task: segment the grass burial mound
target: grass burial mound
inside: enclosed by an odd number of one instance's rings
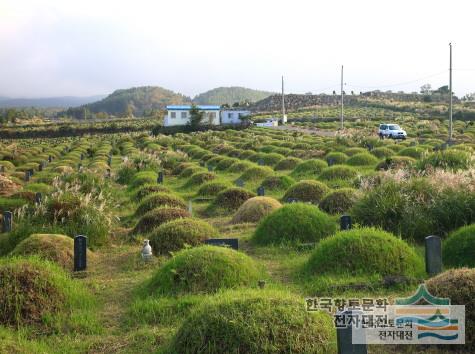
[[[208,299],[185,319],[166,349],[168,354],[195,353],[199,352],[211,354],[226,353],[327,353],[335,351],[336,333],[333,325],[331,316],[322,312],[308,313],[301,298],[288,293],[274,290],[242,290],[240,291],[228,291]]]
[[[206,197],[215,196],[221,192],[222,191],[230,187],[230,184],[223,182],[213,181],[203,184],[198,190],[197,195],[202,197]]]
[[[444,264],[445,266],[454,267],[468,267],[475,268],[475,224],[462,227],[450,234],[444,242],[442,247]]]
[[[268,215],[275,210],[281,207],[281,203],[274,199],[269,197],[255,197],[250,199],[249,199],[238,209],[231,222],[234,224],[243,223],[252,223],[260,221],[264,217]]]
[[[199,172],[194,174],[189,178],[189,179],[184,185],[184,187],[188,188],[192,187],[199,186],[207,182],[209,182],[217,178],[217,174],[210,172]]]
[[[253,236],[252,241],[257,244],[263,245],[270,244],[295,244],[316,242],[325,237],[335,232],[336,228],[336,224],[334,220],[314,206],[301,203],[293,203],[285,205],[271,213],[260,222]]]
[[[324,196],[319,205],[320,209],[330,214],[340,214],[345,212],[349,210],[355,203],[358,199],[359,194],[357,190],[352,188],[342,188],[330,192]]]
[[[376,170],[402,169],[406,169],[409,168],[416,163],[416,160],[410,157],[404,156],[391,156],[386,158],[386,159],[382,161],[376,166]]]
[[[155,254],[166,254],[177,251],[186,247],[187,246],[195,246],[200,245],[207,239],[217,237],[218,233],[212,226],[205,222],[200,220],[189,218],[180,218],[163,224],[154,230],[148,235],[152,249]]]
[[[379,161],[375,156],[367,152],[362,152],[364,153],[359,153],[352,156],[346,161],[346,164],[353,166],[365,166],[376,165]]]
[[[290,199],[295,199],[302,202],[309,202],[313,204],[318,204],[321,200],[330,190],[324,183],[318,181],[312,180],[303,180],[291,186],[286,192],[283,197],[283,201],[287,201]]]
[[[246,182],[251,182],[261,180],[269,176],[274,174],[274,172],[270,167],[264,166],[256,166],[258,167],[253,167],[246,170],[239,178]]]
[[[15,256],[30,256],[35,255],[39,257],[53,262],[61,266],[62,268],[70,270],[73,268],[74,250],[74,240],[66,235],[56,234],[33,234],[17,244],[11,254]],[[93,256],[92,252],[88,251],[88,258]]]
[[[256,194],[247,190],[243,188],[236,187],[232,187],[226,189],[218,194],[215,199],[212,203],[207,210],[209,214],[216,214],[236,211],[245,201],[256,196]]]
[[[76,326],[75,330],[79,329],[80,323],[73,324],[74,321],[83,321],[85,326],[93,323],[86,324],[93,319],[86,316],[72,316],[72,312],[80,308],[92,307],[92,299],[79,282],[72,281],[60,267],[50,262],[34,257],[27,258],[7,257],[0,260],[0,325],[15,326],[34,325],[55,328],[64,328],[69,321],[69,326]]]
[[[136,209],[136,215],[141,216],[153,209],[160,207],[175,207],[185,209],[187,208],[185,201],[180,197],[176,195],[168,193],[158,192],[160,193],[154,193],[143,199]]]
[[[341,152],[331,152],[326,155],[325,156],[325,160],[327,161],[328,165],[342,164],[346,162],[349,156]]]
[[[296,182],[293,178],[283,175],[285,176],[270,176],[263,180],[261,184],[266,190],[275,191],[286,190],[292,185]]]
[[[471,268],[462,268],[447,271],[436,276],[426,281],[427,288],[432,295],[445,298],[450,298],[451,302],[451,305],[465,305],[465,342],[466,344],[462,347],[472,354],[475,349],[475,269]]]
[[[302,160],[298,158],[294,157],[287,157],[275,165],[274,169],[275,171],[292,170],[299,164],[302,163]]]
[[[156,271],[146,286],[148,294],[171,295],[182,295],[191,293],[195,294],[206,293],[212,293],[221,289],[232,288],[243,286],[256,286],[259,278],[259,271],[253,259],[243,253],[225,247],[207,246],[202,246],[194,248],[183,250],[179,252]]]
[[[316,178],[320,174],[323,169],[327,167],[327,163],[325,161],[316,159],[312,159],[299,163],[291,173],[291,176],[295,178]]]
[[[133,234],[144,234],[149,232],[153,229],[169,221],[174,220],[180,218],[184,218],[191,217],[190,213],[186,210],[181,208],[171,207],[162,207],[153,209],[143,215],[139,220],[133,230]]]
[[[384,231],[372,228],[363,228],[340,232],[319,242],[306,265],[308,273],[315,275],[373,275],[386,276],[390,275],[403,276],[410,278],[416,278],[424,276],[424,268],[423,261],[407,243]]]
[[[341,165],[333,165],[335,166],[328,167],[323,170],[319,177],[320,179],[327,180],[332,180],[336,179],[343,180],[348,180],[357,177],[358,173],[355,169],[349,166]]]
[[[157,192],[166,193],[170,193],[170,191],[168,188],[161,185],[155,184],[151,184],[149,185],[145,185],[137,189],[133,195],[133,199],[138,202],[142,200],[146,197],[154,193],[159,193]]]

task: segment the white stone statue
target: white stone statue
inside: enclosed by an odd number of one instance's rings
[[[143,248],[142,249],[141,254],[143,259],[145,260],[149,260],[152,256],[152,248],[149,243],[149,240],[144,240]]]

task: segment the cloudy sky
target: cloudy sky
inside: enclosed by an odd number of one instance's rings
[[[159,85],[191,96],[217,86],[241,86],[276,91],[280,90],[280,76],[285,75],[287,91],[296,93],[311,92],[330,92],[339,86],[340,67],[344,63],[346,90],[362,91],[375,89],[415,91],[426,82],[437,88],[448,83],[448,42],[454,43],[454,90],[457,95],[475,91],[475,53],[473,24],[474,0],[431,1],[421,0],[348,0],[333,1],[303,0],[284,1],[276,0],[157,0],[153,1],[87,0],[75,1],[53,0],[0,0],[0,96],[21,97],[37,97],[73,95],[82,96],[109,93],[118,88],[146,85]]]

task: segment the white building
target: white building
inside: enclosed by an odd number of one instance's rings
[[[221,111],[221,124],[241,124],[242,122],[242,117],[248,116],[252,113],[250,111],[242,110],[225,110]]]
[[[189,124],[190,118],[191,105],[172,105],[167,107],[167,114],[164,119],[164,127],[172,126],[176,126]],[[205,124],[216,125],[220,125],[220,106],[198,105],[197,108],[204,113],[204,117],[202,123]]]

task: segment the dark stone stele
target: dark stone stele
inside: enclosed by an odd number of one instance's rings
[[[207,168],[209,172],[212,172],[213,170],[213,166],[212,165],[208,165]]]
[[[338,354],[367,354],[367,344],[353,344],[353,331],[352,324],[358,319],[350,320],[354,316],[361,316],[361,312],[348,310],[338,313],[336,321],[342,320],[344,323],[343,325],[337,324],[337,340]]]
[[[340,229],[343,230],[350,230],[352,227],[352,221],[351,216],[347,215],[342,215],[340,219]]]
[[[230,238],[224,239],[226,238],[221,238],[219,239],[211,239],[205,240],[204,244],[210,245],[226,247],[229,247],[235,250],[238,250],[239,244],[238,239],[236,238]]]
[[[437,236],[429,236],[425,238],[425,254],[426,272],[431,276],[437,275],[442,272],[442,251],[441,238]]]
[[[157,183],[162,184],[164,179],[164,176],[162,171],[161,170],[158,174]]]
[[[2,233],[11,232],[12,228],[12,212],[8,211],[5,211],[3,214]]]
[[[242,179],[237,179],[239,180],[236,180],[235,184],[237,185],[235,186],[242,187],[240,188],[244,187],[244,181]]]
[[[265,188],[262,186],[261,186],[257,188],[257,195],[260,196],[264,196],[265,194]]]
[[[42,194],[41,192],[37,192],[35,195],[35,203],[40,204],[42,200]]]
[[[83,235],[79,235],[74,238],[74,271],[82,271],[86,270],[87,266],[87,237]]]
[[[261,166],[265,165],[264,164],[264,160],[260,159],[258,161],[258,165]]]
[[[290,198],[292,197],[286,199],[287,204],[288,203],[296,203],[300,201],[296,198]]]

